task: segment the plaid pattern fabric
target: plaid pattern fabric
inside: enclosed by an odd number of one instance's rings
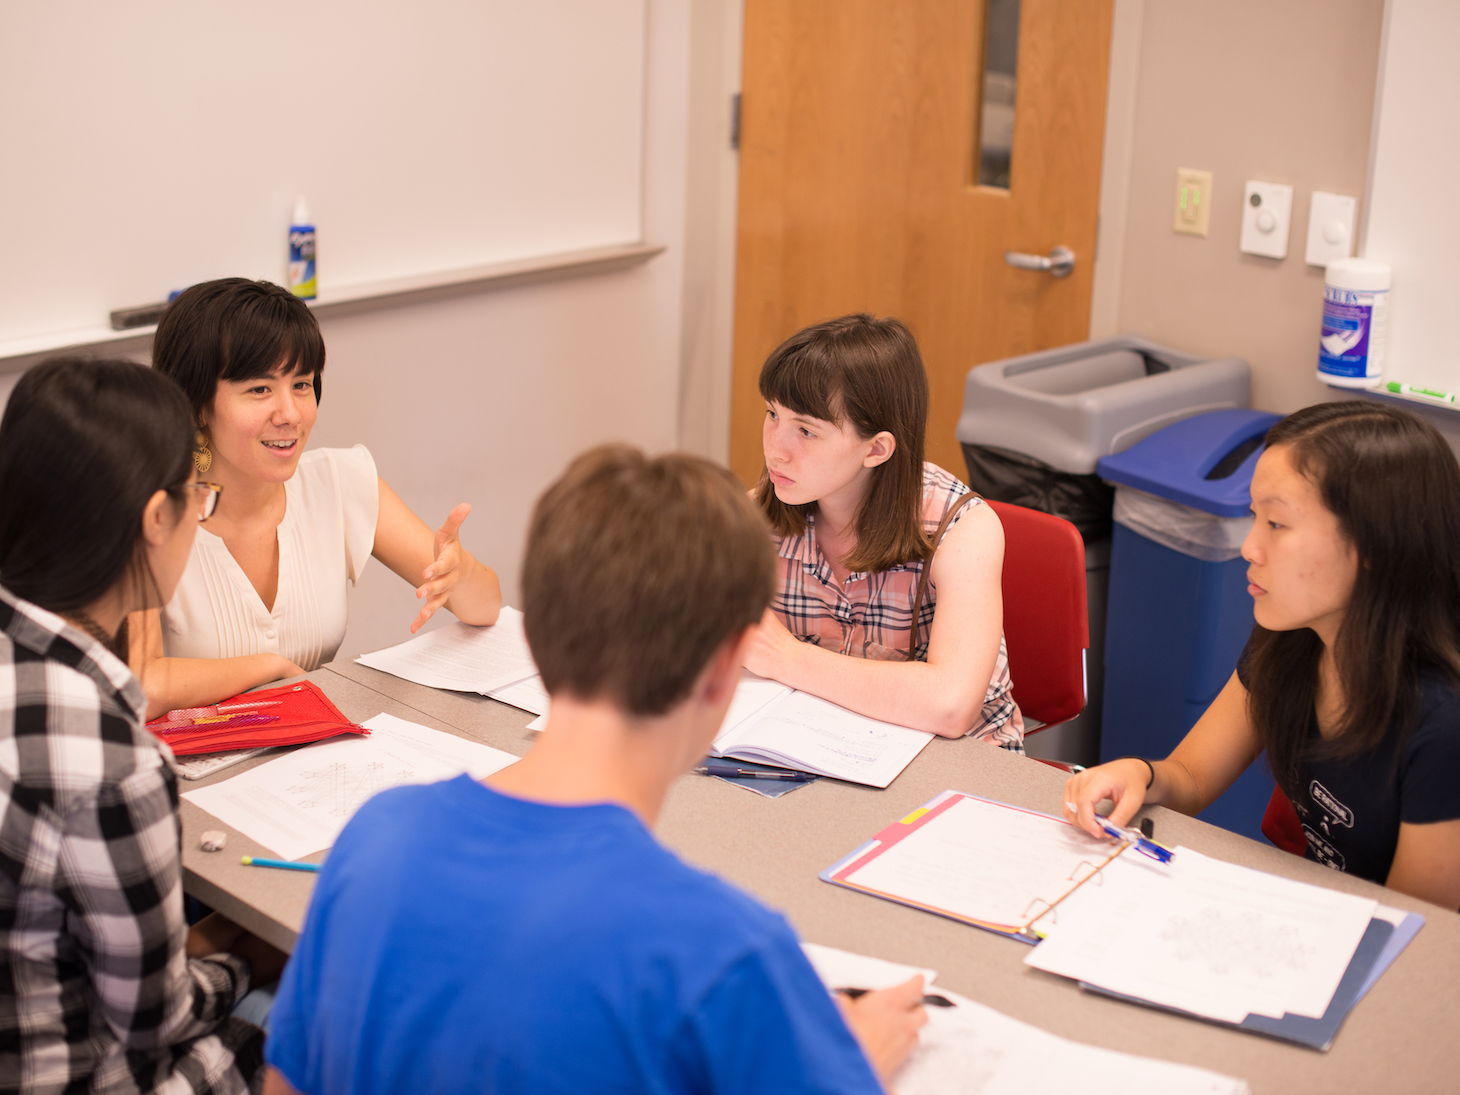
[[[806,533],[792,537],[773,537],[777,545],[779,582],[772,608],[791,633],[803,640],[850,656],[884,660],[906,660],[915,596],[924,565],[921,560],[898,564],[876,573],[852,572],[843,587],[838,585],[815,539],[815,515],[808,515]],[[1005,645],[1001,637],[998,657],[979,720],[967,734],[1022,754],[1023,718],[1013,698]],[[937,465],[925,463],[922,518],[925,531],[934,535],[948,507],[970,489]],[[936,586],[930,581],[918,618],[915,660],[926,661],[930,632],[936,606]],[[983,503],[980,499],[964,507],[949,524],[950,531],[970,508]]]
[[[248,987],[248,964],[232,955],[187,959],[176,779],[162,746],[141,726],[146,697],[127,667],[97,642],[54,615],[0,589],[0,1091],[34,1093],[235,1093],[249,1090],[249,1078],[261,1079],[262,1031],[228,1015]]]

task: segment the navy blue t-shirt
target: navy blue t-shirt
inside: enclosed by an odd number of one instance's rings
[[[1354,757],[1306,759],[1301,766],[1302,792],[1293,804],[1307,837],[1307,857],[1330,867],[1384,884],[1390,871],[1402,823],[1423,824],[1460,818],[1460,693],[1440,674],[1426,670],[1421,675],[1422,693],[1413,725],[1407,729],[1394,726],[1376,748]],[[1322,741],[1315,714],[1309,722],[1309,744],[1316,748]],[[1239,679],[1247,685],[1245,649],[1238,666]]]
[[[305,1095],[485,1092],[881,1092],[876,1077],[784,920],[729,885],[687,866],[656,842],[633,814],[613,804],[562,808],[509,798],[464,776],[443,783],[390,790],[369,801],[344,829],[318,879],[303,935],[286,969],[273,1010],[266,1058]]]

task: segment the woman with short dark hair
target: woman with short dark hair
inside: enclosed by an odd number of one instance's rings
[[[192,418],[184,397],[169,380],[134,362],[59,359],[33,367],[17,382],[0,421],[0,985],[0,1088],[7,1091],[170,1092],[243,1093],[261,1062],[262,1032],[230,1014],[251,983],[276,979],[285,956],[215,914],[190,932],[184,920],[176,781],[168,750],[143,727],[144,690],[115,650],[127,613],[156,607],[170,598],[188,560],[195,532],[217,499],[216,485],[198,481],[191,457]]]
[[[793,335],[769,356],[759,380],[766,407],[763,437],[765,470],[754,493],[773,529],[778,551],[779,589],[746,662],[752,670],[869,716],[951,737],[971,736],[1022,753],[1023,720],[1013,697],[1003,637],[1001,577],[1004,541],[998,516],[953,475],[923,459],[929,386],[916,342],[902,322],[858,314],[821,323]]]
[[[1123,758],[1077,774],[1066,784],[1065,815],[1101,836],[1093,808],[1106,797],[1114,801],[1110,822],[1124,826],[1144,803],[1154,802],[1194,815],[1220,796],[1262,752],[1302,822],[1309,858],[1453,909],[1460,906],[1460,620],[1460,464],[1434,426],[1399,408],[1364,400],[1313,405],[1280,421],[1269,433],[1251,485],[1254,526],[1243,546],[1257,625],[1231,679],[1185,738],[1165,760]]]
[[[169,306],[154,337],[154,366],[186,392],[199,425],[194,458],[201,471],[227,488],[217,515],[198,539],[177,594],[160,613],[149,613],[132,660],[149,665],[146,676],[152,713],[214,702],[266,682],[314,669],[334,657],[345,633],[347,584],[356,582],[372,555],[413,585],[425,603],[410,629],[413,633],[443,605],[468,624],[493,624],[502,603],[497,575],[460,546],[459,529],[471,507],[459,504],[434,534],[379,477],[367,448],[304,450],[321,400],[325,348],[316,320],[304,302],[276,284],[232,278],[194,285]]]

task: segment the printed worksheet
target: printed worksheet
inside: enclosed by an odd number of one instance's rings
[[[1031,966],[1150,1002],[1237,1024],[1251,1014],[1280,1018],[1286,1014],[1322,1017],[1378,906],[1374,901],[1219,861],[1180,847],[1165,872],[1123,869],[1104,872],[1098,899],[1061,907],[1058,927],[1024,960]]]
[[[934,984],[937,973],[809,943],[802,946],[827,988],[859,987],[875,990],[898,985],[919,972],[925,976],[925,990],[950,1000],[952,1007],[927,1006],[928,1023],[920,1030],[919,1044],[889,1085],[901,1095],[1066,1095],[1091,1088],[1092,1078],[1117,1078],[1120,1095],[1251,1095],[1245,1081],[1201,1069],[1090,1046],[1060,1038]]]
[[[372,731],[369,736],[347,735],[305,746],[220,783],[183,793],[182,797],[288,860],[330,847],[353,813],[370,797],[393,786],[438,782],[466,772],[478,780],[518,760],[515,755],[383,713],[361,724]]]
[[[540,676],[536,675],[500,688],[493,689],[486,693],[491,698],[537,715],[546,714],[549,704],[549,698]]]
[[[471,626],[457,621],[393,647],[360,656],[357,660],[360,664],[430,687],[485,694],[537,676],[537,669],[526,640],[520,611],[503,605],[497,624],[484,627]]]

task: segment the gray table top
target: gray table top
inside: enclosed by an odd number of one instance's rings
[[[955,789],[1058,814],[1064,774],[1048,766],[974,741],[935,739],[886,791],[824,779],[773,801],[717,779],[686,775],[673,787],[657,828],[658,837],[691,863],[719,874],[785,913],[804,939],[940,971],[937,983],[1058,1035],[1123,1051],[1188,1063],[1247,1079],[1255,1092],[1443,1091],[1460,1089],[1460,916],[1158,807],[1148,809],[1157,839],[1269,872],[1367,896],[1426,915],[1427,925],[1349,1017],[1327,1054],[1084,993],[1074,983],[1023,966],[1026,945],[951,920],[823,883],[817,874],[886,826],[944,790]],[[205,828],[229,828],[186,800],[182,804],[186,890],[283,949],[291,949],[302,926],[314,880],[310,874],[243,868],[239,855],[271,853],[231,829],[225,854],[200,852],[197,835]],[[485,698],[419,686],[353,663],[336,662],[310,675],[348,717],[361,721],[382,711],[521,755],[531,747],[530,714]],[[221,780],[245,769],[237,766],[182,790]]]

